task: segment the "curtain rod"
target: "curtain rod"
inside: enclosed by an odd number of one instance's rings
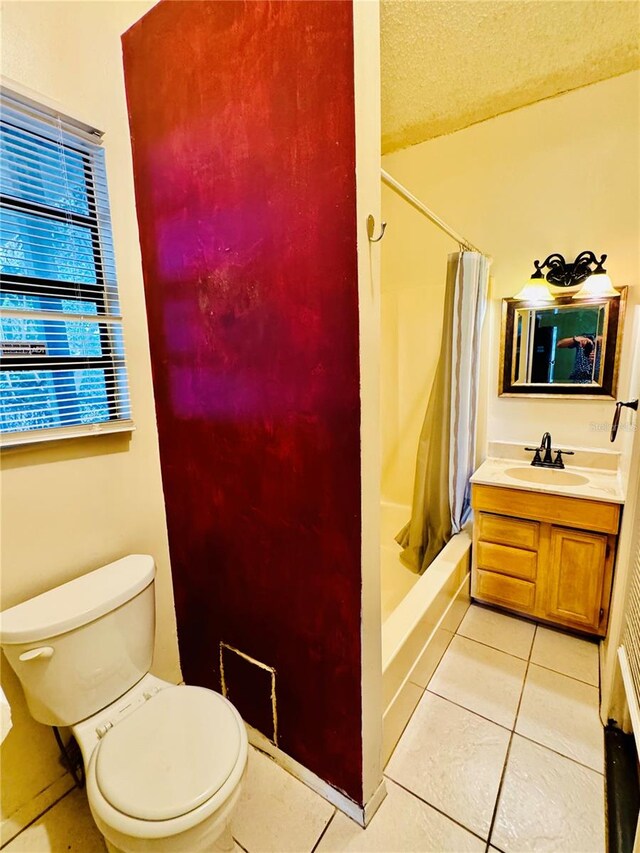
[[[399,195],[431,221],[435,225],[451,237],[461,246],[468,250],[477,252],[484,255],[484,253],[456,232],[449,226],[424,204],[386,171],[382,168],[381,173],[381,178],[385,183],[396,191]]]

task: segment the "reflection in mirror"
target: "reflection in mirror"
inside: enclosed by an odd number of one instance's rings
[[[518,384],[582,383],[602,385],[602,354],[608,309],[608,304],[577,306],[570,305],[527,308],[517,309],[514,327],[514,347],[515,353],[513,383]]]
[[[613,396],[615,392],[625,304],[626,288],[622,288],[620,298],[583,299],[559,296],[553,303],[535,304],[515,299],[503,300],[501,385],[500,395],[524,394],[602,396]]]

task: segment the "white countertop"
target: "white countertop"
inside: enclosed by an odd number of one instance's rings
[[[552,469],[536,468],[532,470],[548,472],[549,482],[541,483],[521,480],[506,473],[509,469],[526,470],[533,467],[519,460],[500,458],[488,458],[479,467],[470,478],[472,483],[550,494],[560,495],[588,500],[595,500],[621,504],[626,500],[619,474],[615,471],[592,468],[583,468],[568,466],[558,472],[559,476],[566,472],[587,478],[587,482],[579,485],[555,484],[550,479],[556,471]]]

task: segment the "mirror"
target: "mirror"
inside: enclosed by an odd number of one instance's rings
[[[512,396],[523,394],[598,397],[614,397],[616,392],[619,356],[622,339],[622,326],[626,302],[626,288],[620,288],[620,297],[604,297],[597,299],[575,299],[570,296],[556,298],[552,303],[535,304],[514,299],[503,299],[500,396]]]

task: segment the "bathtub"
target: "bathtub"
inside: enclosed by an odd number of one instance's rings
[[[383,763],[386,764],[422,693],[461,621],[470,603],[469,594],[471,525],[451,539],[425,573],[419,577],[408,569],[399,561],[400,549],[393,538],[410,517],[410,507],[398,504],[381,503],[381,516],[382,659],[384,700],[383,737]]]

